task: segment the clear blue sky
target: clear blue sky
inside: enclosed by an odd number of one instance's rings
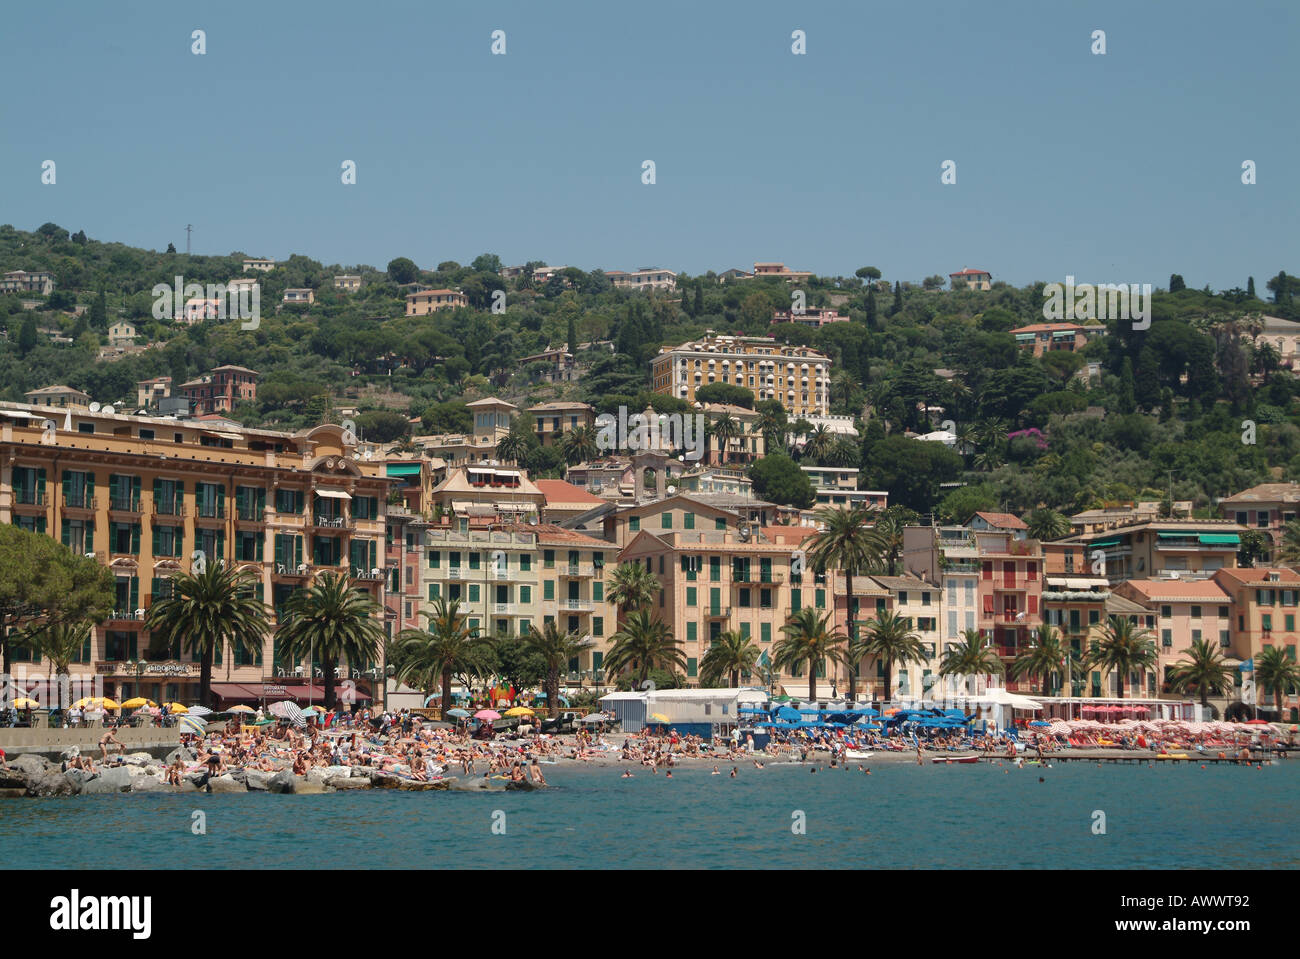
[[[696,273],[773,260],[828,275],[871,264],[902,280],[978,266],[1015,285],[1041,279],[1165,284],[1173,271],[1193,286],[1231,287],[1300,267],[1299,3],[1279,2],[769,2],[350,2],[66,3],[25,4],[0,56],[0,220],[30,230],[49,220],[99,239],[183,250],[189,221],[196,253],[305,254],[328,263],[383,265],[403,254],[425,267],[495,251],[508,264],[534,259],[588,269],[657,266]],[[1258,163],[1257,186],[1240,184],[1241,162]],[[507,31],[507,55],[489,54],[494,29]],[[1107,55],[1090,54],[1092,30],[1106,30]],[[189,53],[195,28],[207,31],[207,55]],[[940,164],[956,161],[957,185],[940,185]],[[357,162],[358,184],[340,184],[342,161]],[[57,185],[39,183],[45,159],[57,162]],[[807,33],[807,55],[790,53],[795,28]],[[657,163],[657,184],[640,183],[645,159]]]

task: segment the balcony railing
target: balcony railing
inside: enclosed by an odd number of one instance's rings
[[[237,508],[236,515],[237,520],[244,522],[263,522],[265,518],[265,513],[263,509],[255,507],[242,507]]]
[[[594,609],[594,602],[589,599],[566,599],[561,602],[561,608],[573,611],[588,611]]]
[[[140,496],[120,495],[118,496],[111,496],[109,500],[109,507],[110,511],[135,513],[140,513],[142,508]]]
[[[320,528],[340,529],[353,527],[354,522],[350,516],[344,515],[313,514],[313,525]]]
[[[289,577],[306,577],[311,572],[311,565],[304,563],[300,564],[276,564],[275,571],[275,575]]]
[[[64,508],[84,509],[93,511],[97,509],[97,504],[94,497],[89,494],[84,490],[69,493],[69,494],[63,497],[63,504]]]
[[[197,505],[195,514],[197,518],[204,519],[224,519],[224,510],[219,503],[207,501],[199,501]]]
[[[705,615],[709,619],[725,618],[729,618],[731,614],[731,607],[712,606],[707,608]]]
[[[378,581],[384,579],[385,570],[382,568],[365,568],[353,566],[351,569],[351,574],[352,578],[360,580]]]
[[[515,603],[492,603],[493,613],[497,615],[515,615],[518,611]]]
[[[559,567],[559,576],[569,578],[582,578],[591,577],[595,575],[594,565],[590,564],[566,564]]]
[[[160,516],[166,516],[183,517],[187,515],[187,511],[184,503],[178,500],[171,501],[163,499],[164,500],[155,500],[154,507],[154,514]]]
[[[46,494],[35,490],[19,489],[15,489],[13,493],[15,505],[26,506],[42,506],[46,505]]]
[[[113,611],[108,618],[110,621],[127,622],[136,622],[144,620],[145,610],[141,608],[135,609],[123,609]]]

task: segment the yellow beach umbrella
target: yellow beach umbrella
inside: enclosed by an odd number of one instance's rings
[[[86,697],[73,704],[74,708],[100,708],[108,710],[114,710],[122,708],[119,704],[110,698],[104,697]]]
[[[665,715],[661,713],[655,713],[650,716],[651,719],[656,721],[665,723],[670,722],[669,718]]]
[[[506,711],[504,715],[509,716],[531,716],[535,714],[533,710],[527,707],[521,706],[517,706]]]
[[[131,699],[127,700],[122,703],[122,708],[136,708],[145,706],[156,707],[158,704],[144,697],[136,697]]]
[[[171,714],[183,714],[188,712],[188,708],[182,704],[178,703],[165,703],[164,706]]]
[[[13,702],[14,708],[23,709],[40,708],[40,704],[36,700],[29,698],[19,698]]]
[[[240,704],[231,707],[229,711],[231,712],[248,713],[254,713],[256,710],[246,705]]]

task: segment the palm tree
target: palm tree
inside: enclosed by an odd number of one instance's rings
[[[621,629],[611,637],[611,646],[604,660],[604,668],[616,674],[630,668],[635,671],[638,688],[643,685],[649,672],[657,667],[671,672],[684,671],[687,665],[685,653],[666,623],[644,610],[638,609],[628,614]]]
[[[1130,619],[1112,615],[1103,631],[1101,639],[1090,649],[1084,662],[1084,669],[1099,667],[1103,673],[1118,672],[1117,698],[1123,699],[1124,683],[1132,671],[1153,669],[1158,661],[1156,649],[1148,631],[1139,627]]]
[[[621,616],[631,610],[636,610],[650,605],[654,602],[660,588],[660,582],[648,568],[637,562],[622,563],[614,569],[606,594],[607,601],[615,603]]]
[[[366,593],[353,585],[343,573],[325,572],[316,578],[309,588],[294,591],[285,602],[275,639],[289,661],[319,660],[323,674],[324,701],[327,707],[335,705],[335,683],[339,659],[345,658],[354,671],[361,663],[374,660],[383,644],[384,633],[376,616],[381,607]]]
[[[548,710],[552,718],[558,714],[559,704],[559,678],[561,670],[588,646],[588,642],[573,633],[561,633],[553,619],[546,622],[542,631],[531,625],[528,634],[524,639],[525,646],[538,655],[544,663],[543,689],[546,693]]]
[[[1279,719],[1282,719],[1282,698],[1284,693],[1300,685],[1300,669],[1281,647],[1272,646],[1262,650],[1254,656],[1255,679],[1257,684],[1265,688],[1271,688]]]
[[[892,700],[892,670],[895,664],[902,666],[925,662],[927,658],[919,636],[911,630],[910,618],[889,612],[878,613],[876,618],[869,626],[867,632],[859,641],[852,655],[856,660],[869,655],[884,661],[885,701]]]
[[[501,438],[496,447],[496,457],[503,462],[518,463],[527,455],[528,445],[524,438],[516,432],[512,431]]]
[[[903,547],[905,519],[897,507],[889,507],[878,514],[872,529],[876,542],[876,560],[868,571],[888,575],[894,575],[901,560]]]
[[[88,621],[35,624],[24,632],[31,640],[23,640],[23,644],[31,647],[34,651],[48,659],[56,675],[70,675],[70,664],[78,660],[94,625]]]
[[[398,682],[406,682],[423,690],[441,683],[443,716],[451,707],[451,684],[454,675],[474,676],[491,663],[491,641],[470,628],[467,616],[460,612],[460,601],[438,597],[431,611],[421,611],[428,621],[428,630],[406,629],[397,636],[403,645],[406,659],[396,668],[395,677]]]
[[[1049,624],[1042,624],[1036,630],[1029,645],[1020,652],[1011,666],[1010,673],[1013,679],[1040,677],[1040,694],[1048,696],[1050,678],[1063,670],[1065,655],[1059,631]]]
[[[819,424],[811,432],[808,436],[804,448],[804,455],[820,465],[832,446],[834,438],[826,426]]]
[[[850,646],[857,637],[858,608],[853,589],[853,577],[879,562],[878,550],[879,540],[869,525],[871,511],[860,506],[852,509],[821,508],[813,515],[822,530],[817,533],[807,557],[817,571],[843,570],[846,579],[848,632]],[[848,696],[853,697],[856,691],[857,662],[849,662],[848,667]]]
[[[700,670],[702,685],[714,686],[724,674],[730,674],[730,687],[738,687],[741,674],[748,674],[754,670],[761,651],[748,636],[736,630],[730,630],[720,634],[711,644],[700,662]]]
[[[1047,541],[1058,539],[1068,535],[1070,531],[1070,524],[1068,519],[1058,511],[1046,508],[1040,508],[1032,511],[1026,519],[1029,537],[1036,540]]]
[[[1195,640],[1185,654],[1187,658],[1172,665],[1168,670],[1167,678],[1173,691],[1185,693],[1192,689],[1197,690],[1202,707],[1207,707],[1209,693],[1223,694],[1234,685],[1232,671],[1222,656],[1219,648],[1205,640]]]
[[[180,646],[200,658],[199,700],[202,705],[212,706],[211,686],[212,668],[215,650],[227,646],[245,652],[259,651],[270,628],[267,606],[258,598],[261,583],[255,573],[235,569],[219,560],[213,560],[189,573],[179,572],[171,577],[172,591],[170,596],[155,600],[147,612],[144,623],[153,640],[166,647]]]
[[[803,665],[808,666],[809,700],[817,699],[817,666],[824,664],[846,663],[845,635],[831,625],[832,612],[819,618],[814,608],[806,607],[791,615],[780,630],[785,635],[773,645],[772,662],[774,667],[785,670],[794,675],[797,668]]]
[[[412,436],[408,433],[397,439],[392,447],[392,452],[399,454],[409,454],[419,452],[419,447]]]
[[[955,676],[976,676],[1001,675],[1005,671],[1005,667],[984,636],[976,629],[967,629],[961,632],[962,642],[949,645],[943,652],[939,672],[940,677]]]
[[[852,440],[846,437],[841,437],[832,444],[824,459],[824,465],[845,468],[857,466],[861,459],[861,448]]]
[[[567,465],[574,465],[595,459],[599,454],[596,430],[590,426],[581,426],[563,434],[560,443],[561,452]]]
[[[763,436],[766,453],[775,453],[783,449],[783,438],[787,431],[788,420],[783,407],[777,406],[765,406],[760,413],[756,425],[757,431]]]
[[[720,462],[725,465],[729,460],[731,454],[729,449],[731,440],[742,434],[743,428],[739,422],[727,412],[723,412],[718,418],[710,423],[707,431],[717,440]]]
[[[1281,542],[1277,555],[1276,561],[1284,566],[1292,568],[1300,566],[1300,519],[1287,521],[1283,527]]]

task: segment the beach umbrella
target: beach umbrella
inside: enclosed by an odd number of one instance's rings
[[[135,697],[122,703],[122,708],[155,707],[156,703],[143,697]]]
[[[289,700],[272,703],[268,708],[268,712],[277,717],[289,720],[295,725],[301,727],[306,725],[304,713],[295,703]]]
[[[189,708],[179,703],[165,703],[164,706],[171,714],[186,714],[189,712]]]
[[[665,715],[661,713],[654,713],[650,715],[650,719],[658,722],[665,723],[671,722],[671,720]]]
[[[110,698],[104,697],[86,697],[73,704],[74,708],[99,708],[109,710],[113,710],[121,708],[119,704]]]
[[[235,713],[254,713],[255,711],[253,708],[246,705],[240,704],[231,707],[230,712]]]
[[[1051,723],[1044,721],[1038,720],[1040,721],[1034,721],[1028,724],[1033,727],[1047,728],[1051,726]]]
[[[214,711],[206,706],[196,705],[188,708],[188,714],[200,717],[211,715]]]
[[[509,717],[520,716],[530,716],[534,715],[534,710],[523,706],[516,706],[506,711],[504,715]]]
[[[36,700],[29,698],[19,698],[12,703],[12,707],[19,709],[26,709],[39,708],[39,704]]]
[[[502,716],[497,712],[490,709],[482,709],[474,713],[474,718],[482,720],[492,721],[499,720]]]
[[[312,705],[301,710],[304,716],[308,714],[317,715],[324,715],[326,711],[324,708],[318,705]]]
[[[801,712],[790,707],[780,707],[775,714],[775,718],[779,720],[794,721],[798,721]]]
[[[447,711],[447,715],[456,718],[469,718],[471,714],[466,710],[459,708],[454,708]]]
[[[596,712],[583,717],[580,721],[585,724],[593,724],[607,721],[608,717],[602,712]]]
[[[185,715],[180,720],[178,724],[180,730],[184,733],[190,733],[202,736],[206,731],[206,721],[199,717],[189,715]]]

